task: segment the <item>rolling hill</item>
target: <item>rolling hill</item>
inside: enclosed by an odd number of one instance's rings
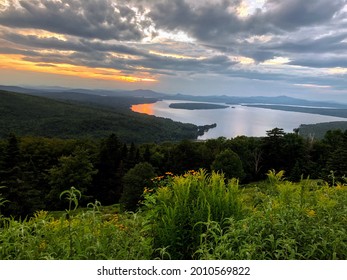
[[[183,124],[167,119],[144,115],[132,112],[125,106],[117,108],[103,106],[100,103],[98,106],[85,103],[73,103],[61,100],[57,100],[26,94],[17,93],[6,91],[0,91],[0,137],[4,137],[11,132],[21,136],[26,135],[49,137],[72,138],[80,138],[85,137],[102,138],[114,132],[121,140],[128,142],[158,142],[171,140],[190,139],[197,139],[198,127],[191,124]]]

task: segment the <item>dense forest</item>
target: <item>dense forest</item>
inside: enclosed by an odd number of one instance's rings
[[[294,133],[285,133],[279,127],[266,132],[267,136],[258,138],[242,136],[231,139],[221,138],[204,141],[189,141],[136,144],[123,142],[114,134],[102,139],[67,139],[32,137],[21,137],[11,134],[0,142],[0,185],[6,187],[1,190],[3,198],[11,202],[1,212],[6,215],[23,216],[30,215],[39,209],[60,210],[64,208],[63,202],[59,199],[59,194],[72,185],[82,192],[82,205],[98,200],[104,205],[120,203],[127,209],[134,211],[148,181],[155,176],[162,176],[169,172],[179,175],[189,170],[221,171],[227,179],[238,178],[242,184],[263,180],[268,170],[284,170],[287,178],[294,182],[308,176],[313,179],[322,179],[331,183],[333,173],[334,180],[342,181],[347,171],[347,133],[339,130],[329,131],[322,140],[305,139]]]
[[[185,124],[162,118],[132,112],[129,108],[132,104],[144,102],[143,98],[125,97],[103,97],[76,93],[62,94],[51,94],[47,93],[47,98],[39,96],[35,96],[5,91],[0,91],[0,137],[3,137],[12,132],[21,136],[29,135],[34,136],[68,138],[81,138],[85,137],[102,138],[107,136],[115,132],[120,139],[127,142],[159,142],[167,140],[173,141],[183,139],[196,139],[199,133],[199,128],[192,124]],[[153,103],[154,99],[145,100]]]

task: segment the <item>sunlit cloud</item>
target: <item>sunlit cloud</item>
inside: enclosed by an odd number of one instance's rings
[[[239,56],[241,57],[234,57],[233,59],[237,61],[242,64],[247,65],[254,64],[255,62],[255,60],[251,58],[247,57]]]
[[[327,70],[328,73],[334,75],[343,75],[347,74],[347,68],[337,67],[335,68],[331,68]]]
[[[264,5],[266,1],[267,0],[243,0],[240,4],[238,8],[236,10],[238,14],[241,18],[244,18],[253,14],[258,9],[262,8]]]
[[[264,65],[281,65],[289,63],[291,60],[287,57],[275,57],[275,58],[267,60],[262,63]]]
[[[20,55],[0,55],[0,61],[1,63],[0,68],[6,69],[10,69],[30,71],[63,75],[80,77],[81,78],[99,79],[104,80],[128,82],[132,83],[137,82],[156,82],[157,80],[152,77],[128,75],[124,75],[121,71],[113,69],[103,68],[94,68],[83,66],[78,66],[70,64],[56,64],[38,63],[30,61],[25,61],[24,56]]]
[[[293,84],[296,86],[308,88],[315,88],[328,89],[333,88],[329,85],[325,85],[311,84]]]
[[[274,37],[270,35],[256,35],[245,39],[245,41],[249,42],[250,43],[266,43],[270,41]]]
[[[152,54],[165,57],[180,59],[203,59],[207,57],[194,57],[185,55],[169,53],[165,53],[154,51],[149,51],[150,54]]]

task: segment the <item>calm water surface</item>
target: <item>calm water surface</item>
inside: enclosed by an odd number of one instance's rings
[[[132,110],[136,112],[168,118],[177,121],[185,123],[192,123],[198,125],[203,125],[216,123],[217,127],[210,130],[198,139],[207,139],[216,138],[223,136],[227,138],[231,138],[242,135],[249,136],[265,136],[267,131],[276,127],[283,128],[285,132],[291,132],[302,124],[312,124],[324,122],[339,121],[347,121],[347,119],[343,118],[313,114],[301,113],[250,107],[238,105],[232,105],[228,108],[224,109],[196,110],[173,109],[168,107],[172,103],[188,103],[189,101],[165,100],[150,104],[141,104],[132,106]],[[217,104],[225,105],[226,104],[216,103]]]

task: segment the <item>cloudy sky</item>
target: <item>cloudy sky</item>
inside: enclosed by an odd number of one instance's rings
[[[120,89],[151,89],[163,92],[202,95],[288,95],[304,98],[347,101],[347,0],[122,0],[0,0],[0,83],[8,85],[33,85]]]

